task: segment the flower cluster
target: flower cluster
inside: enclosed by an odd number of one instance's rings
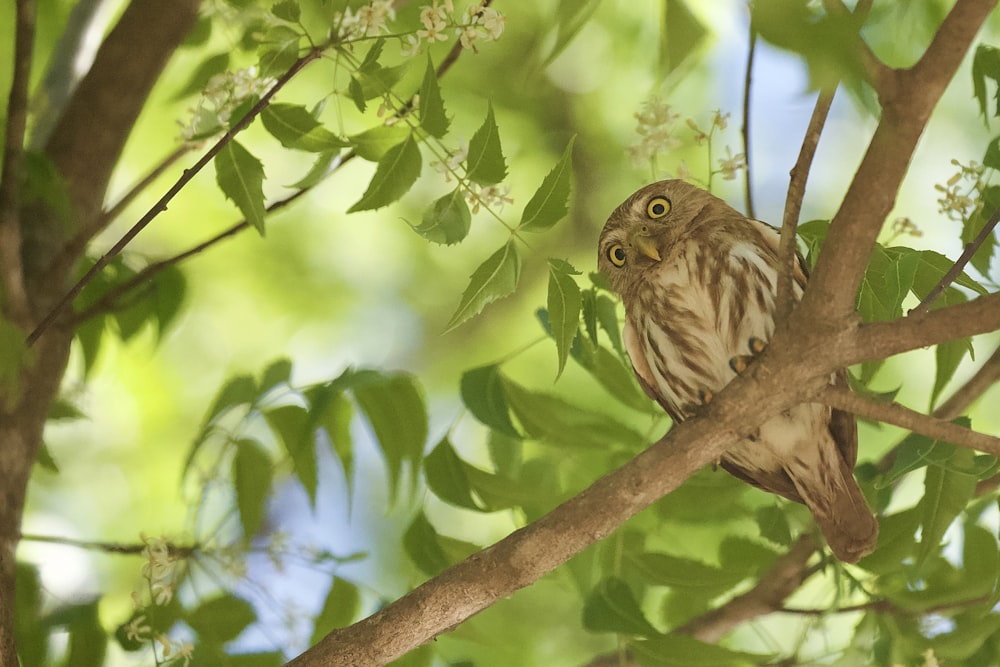
[[[239,70],[229,71],[214,75],[208,82],[196,107],[191,109],[192,119],[182,130],[182,138],[186,141],[199,140],[218,133],[227,127],[234,109],[248,99],[262,96],[274,83],[274,78],[258,76],[255,66]]]
[[[960,169],[943,185],[935,184],[934,188],[943,194],[937,201],[939,205],[939,212],[947,215],[951,220],[965,221],[971,218],[979,209],[982,205],[982,193],[986,186],[985,175],[986,167],[972,160],[966,165],[954,159],[950,163]]]
[[[353,11],[348,7],[343,14],[338,13],[334,17],[338,36],[343,40],[358,39],[380,35],[388,32],[388,22],[395,19],[395,12],[393,0],[372,0],[367,4]]]
[[[171,551],[170,544],[165,537],[153,538],[143,535],[142,539],[145,544],[142,554],[145,559],[141,572],[146,582],[153,605],[160,606],[167,605],[173,598],[176,585],[183,571],[183,563]],[[181,641],[175,641],[163,634],[155,632],[149,624],[145,611],[148,605],[144,604],[139,593],[133,591],[132,596],[135,613],[131,621],[124,625],[122,629],[127,640],[139,642],[152,642],[155,650],[159,645],[159,654],[163,660],[157,660],[157,664],[162,664],[167,661],[175,661],[187,667],[191,661],[194,649],[192,643]]]
[[[639,111],[634,114],[637,121],[636,131],[640,138],[638,142],[629,148],[629,153],[637,165],[645,165],[650,163],[658,154],[667,152],[683,143],[676,135],[675,123],[681,116],[674,112],[669,104],[664,103],[657,95],[651,95],[642,105]]]
[[[515,201],[509,196],[510,190],[509,186],[499,184],[482,186],[474,183],[470,183],[466,191],[466,199],[471,206],[471,211],[473,214],[478,213],[481,207],[485,207],[499,212],[505,204],[511,204]]]
[[[464,48],[478,52],[477,43],[498,40],[503,33],[506,17],[493,8],[483,6],[483,2],[470,4],[462,13],[457,13],[452,0],[433,0],[433,4],[422,7],[420,13],[421,28],[401,40],[403,56],[411,56],[419,53],[424,43],[431,43],[448,40],[448,30],[453,30]]]

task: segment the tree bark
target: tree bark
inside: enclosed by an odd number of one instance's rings
[[[66,272],[46,276],[49,265],[67,239],[100,213],[109,180],[137,117],[167,61],[196,21],[199,0],[134,0],[101,46],[93,65],[72,96],[44,151],[65,183],[72,212],[68,220],[49,205],[34,203],[18,210],[20,235],[4,235],[0,242],[15,245],[2,248],[4,257],[9,253],[20,258],[29,316],[37,319],[66,288]],[[66,368],[73,331],[65,322],[50,329],[29,352],[17,383],[0,386],[0,667],[18,667],[14,638],[15,553],[19,538],[27,484],[41,441],[44,424]],[[6,182],[8,188],[19,188],[19,183]],[[24,137],[7,138],[21,143]]]

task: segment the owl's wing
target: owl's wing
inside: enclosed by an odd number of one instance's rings
[[[683,413],[663,398],[656,390],[655,378],[643,352],[635,328],[630,319],[626,319],[626,323],[623,330],[623,341],[634,371],[640,385],[646,394],[658,403],[672,419],[676,424],[684,419]]]
[[[758,232],[765,243],[766,247],[776,255],[779,254],[780,237],[778,230],[760,220],[749,220]],[[807,278],[804,261],[801,255],[796,251],[796,261],[794,273],[794,278],[797,284],[804,289]]]

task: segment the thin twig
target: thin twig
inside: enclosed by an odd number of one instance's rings
[[[147,544],[133,543],[104,542],[98,541],[78,540],[66,537],[29,534],[22,534],[19,540],[41,543],[55,544],[119,555],[141,555],[146,548]],[[167,543],[168,553],[172,556],[182,558],[190,557],[201,548],[198,544],[186,546],[181,546],[171,543]]]
[[[186,185],[203,168],[241,131],[246,128],[259,113],[269,105],[271,98],[302,69],[322,54],[324,47],[319,46],[312,49],[293,64],[245,115],[212,146],[191,168],[185,170],[181,176],[175,183],[122,237],[118,242],[95,263],[91,268],[57,303],[27,338],[27,344],[32,345],[56,319],[61,312],[100,271],[115,257],[160,213],[166,209],[168,204]]]
[[[751,172],[751,147],[750,136],[751,114],[751,92],[752,74],[756,48],[757,36],[751,13],[749,24],[749,41],[743,91],[743,121],[741,129],[745,167],[745,176],[744,180],[746,215],[752,219],[756,218],[754,209]]]
[[[112,288],[99,299],[84,310],[76,314],[71,321],[71,325],[77,325],[95,316],[113,311],[123,296],[135,290],[151,280],[154,276],[186,259],[198,254],[219,242],[249,228],[251,224],[245,219],[203,242],[175,256],[148,265],[127,281]],[[308,192],[311,188],[303,188],[283,199],[272,203],[264,209],[269,214],[290,204]]]
[[[927,311],[930,307],[949,285],[957,279],[974,255],[992,233],[1000,220],[1000,206],[993,214],[974,239],[966,245],[961,255],[938,283],[910,313]]]
[[[897,605],[889,600],[879,599],[855,605],[826,609],[794,608],[782,608],[775,611],[782,613],[809,616],[826,616],[831,614],[873,611],[881,613],[911,616],[921,616],[946,612],[957,609],[966,609],[980,606],[994,600],[990,594],[966,600],[918,608]]]
[[[808,176],[818,143],[833,100],[835,89],[821,91],[818,97],[803,139],[798,158],[790,173],[779,245],[779,266],[777,294],[776,322],[781,323],[786,321],[794,306],[794,277],[797,260],[797,227]]]
[[[194,148],[193,144],[185,143],[175,149],[155,166],[151,171],[128,190],[117,203],[86,224],[64,245],[46,271],[46,275],[51,279],[61,276],[78,260],[91,239],[119,216],[127,206],[178,160]]]
[[[0,183],[0,280],[3,290],[0,300],[7,318],[25,328],[30,324],[30,309],[21,259],[20,200],[25,135],[28,111],[28,90],[31,71],[35,28],[36,8],[34,0],[18,0],[16,7],[14,47],[11,89],[8,98],[7,114]]]
[[[977,432],[938,418],[918,412],[894,402],[877,402],[853,393],[845,387],[828,386],[816,399],[831,407],[853,413],[858,416],[899,426],[908,430],[961,446],[1000,456],[1000,438]]]

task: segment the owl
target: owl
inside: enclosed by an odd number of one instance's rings
[[[599,238],[598,265],[622,299],[626,315],[623,340],[640,385],[677,422],[691,417],[741,371],[750,355],[760,352],[773,333],[779,259],[777,231],[764,223],[748,219],[720,199],[699,188],[679,180],[667,180],[648,185],[631,195],[610,215]],[[853,415],[815,403],[802,403],[768,419],[752,435],[728,448],[719,461],[725,470],[750,484],[808,506],[834,554],[842,561],[854,562],[874,549],[879,528],[852,473],[857,453],[857,430]],[[795,268],[795,296],[800,299],[806,279],[800,259]],[[846,383],[846,374],[842,371],[830,379],[834,383]]]

